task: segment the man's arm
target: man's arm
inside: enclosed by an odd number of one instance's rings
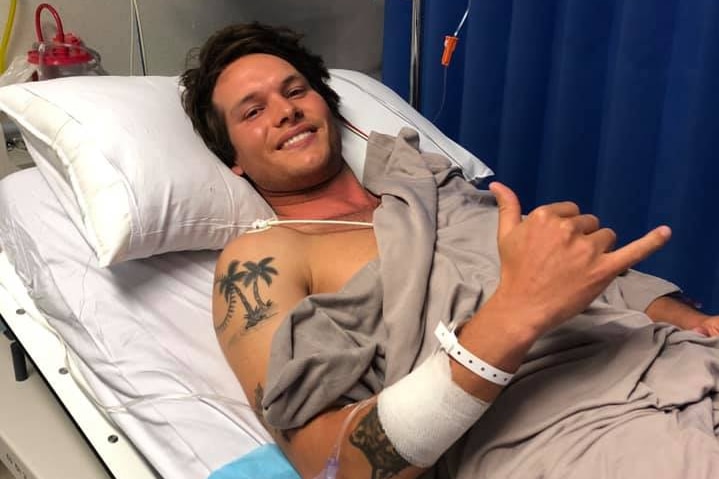
[[[670,233],[667,227],[661,227],[625,247],[609,252],[614,242],[614,232],[598,228],[598,220],[590,215],[582,215],[572,203],[559,203],[539,208],[522,221],[519,201],[511,190],[497,183],[491,186],[500,206],[498,238],[501,261],[500,283],[495,293],[460,331],[459,340],[466,349],[493,366],[512,373],[517,369],[534,341],[545,332],[582,311],[618,274],[658,249],[667,241]],[[241,237],[225,249],[218,262],[213,314],[220,344],[248,397],[257,409],[261,401],[272,336],[284,317],[307,293],[305,273],[296,258],[302,258],[301,252],[292,251],[262,235],[262,242],[251,237]],[[378,409],[374,403],[360,411],[341,439],[340,477],[415,478],[423,469],[411,465],[398,452],[379,418]],[[315,477],[323,468],[351,410],[342,409],[324,412],[302,427],[285,434],[269,429],[287,456],[304,477]],[[247,280],[238,267],[248,261],[272,267],[276,272],[271,285],[258,284],[258,301],[241,301],[238,290],[228,297],[229,278]],[[465,392],[486,402],[492,402],[500,392],[500,387],[472,373],[452,360],[450,364],[451,380]],[[434,394],[423,394],[421,398],[431,408],[437,399]],[[423,438],[411,438],[422,447]],[[452,444],[444,444],[438,456]],[[440,420],[434,427],[441,428],[445,426]],[[472,423],[462,424],[466,431]]]
[[[347,426],[343,438],[339,437],[345,421],[352,412],[352,407],[325,411],[302,427],[291,431],[275,430],[264,423],[261,404],[264,392],[266,375],[273,334],[287,314],[308,294],[308,272],[300,260],[303,256],[300,244],[286,245],[286,233],[279,228],[264,233],[240,237],[226,247],[217,262],[213,298],[213,320],[219,343],[258,417],[302,476],[308,478],[315,477],[323,469],[337,442],[341,441],[340,477],[416,478],[423,470],[413,467],[398,455],[387,438],[377,418],[376,401],[371,401],[359,410]]]
[[[232,242],[223,252],[217,262],[213,300],[213,315],[215,328],[220,345],[257,415],[288,458],[303,477],[313,478],[324,468],[335,447],[340,446],[340,478],[359,478],[410,479],[418,477],[425,469],[412,465],[398,453],[380,421],[376,397],[370,399],[344,427],[354,407],[324,411],[302,427],[288,431],[276,431],[264,422],[261,405],[263,397],[272,337],[286,315],[308,294],[309,274],[301,260],[304,256],[301,244],[287,244],[285,234],[280,228],[262,234],[246,235]],[[493,384],[478,377],[479,383],[472,389],[491,401],[500,390]],[[435,390],[425,396],[429,400],[435,400]],[[432,388],[436,388],[437,380],[425,382]],[[507,344],[507,348],[513,351],[517,345]],[[505,344],[488,347],[488,352]],[[512,352],[517,357],[522,352]]]
[[[583,311],[608,285],[619,274],[645,258],[660,248],[669,240],[671,232],[667,226],[658,227],[639,239],[612,252],[616,237],[615,233],[607,228],[599,228],[599,220],[592,215],[582,214],[574,203],[564,202],[538,207],[522,220],[520,203],[513,191],[500,183],[491,183],[490,188],[497,199],[499,208],[498,245],[501,263],[500,282],[494,294],[474,317],[463,327],[458,336],[463,346],[488,363],[505,371],[516,371],[531,346],[542,334]],[[494,385],[491,397],[473,388],[478,385],[477,377],[454,361],[452,367],[453,379],[465,390],[484,400],[491,401],[500,390]]]
[[[692,306],[681,300],[671,296],[662,296],[650,303],[646,310],[646,314],[655,322],[665,322],[674,325],[683,329],[690,329],[708,336],[719,336],[719,316],[710,316],[698,310]]]
[[[692,329],[707,335],[719,335],[719,318],[710,316],[698,310],[698,306],[682,294],[678,286],[668,281],[650,274],[640,272],[632,269],[628,269],[616,278],[613,283],[604,293],[604,299],[612,306],[644,312],[652,321],[672,324],[680,328],[688,330]]]

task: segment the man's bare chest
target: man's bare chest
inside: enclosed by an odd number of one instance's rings
[[[377,257],[378,253],[374,232],[371,228],[365,228],[320,235],[313,237],[307,250],[308,254],[307,258],[311,273],[311,280],[310,289],[312,294],[321,293],[329,293],[338,291],[362,268]]]

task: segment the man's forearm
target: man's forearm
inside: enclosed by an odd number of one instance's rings
[[[650,303],[645,312],[654,322],[665,322],[674,325],[683,329],[692,329],[701,325],[709,316],[697,310],[693,307],[678,299],[668,296],[662,296]]]
[[[292,433],[290,443],[278,439],[278,443],[303,478],[315,478],[321,469],[332,462],[331,458],[336,452],[335,448],[339,446],[339,456],[337,478],[350,479],[359,477],[393,479],[413,479],[419,477],[425,470],[413,466],[401,457],[387,437],[382,425],[378,419],[376,399],[372,399],[360,408],[348,424],[344,427],[352,411],[351,407],[319,415],[304,427]]]
[[[361,477],[391,479],[410,479],[420,476],[425,468],[432,466],[482,415],[490,405],[486,401],[478,400],[453,381],[449,357],[441,351],[431,355],[409,374],[383,390],[378,396],[360,404],[322,414],[292,434],[289,442],[277,441],[304,477],[314,477],[331,456],[331,451],[340,445],[338,477],[349,478]],[[338,441],[333,448],[333,441]]]
[[[502,305],[495,294],[474,316],[470,321],[461,328],[457,336],[461,344],[472,353],[493,366],[509,373],[513,373],[518,369],[539,333],[523,326],[521,321],[516,321],[517,310],[510,305]],[[453,381],[467,392],[480,399],[487,402],[493,402],[501,391],[502,387],[480,377],[455,361],[451,361]]]

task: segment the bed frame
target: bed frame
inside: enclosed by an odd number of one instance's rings
[[[76,479],[151,479],[160,477],[128,440],[86,396],[65,367],[65,351],[42,314],[38,311],[4,253],[0,250],[0,316],[7,327],[6,338],[0,337],[0,446],[0,459],[17,479],[52,479],[60,477],[72,477]],[[16,382],[15,373],[22,379],[23,352],[30,360],[27,379]]]

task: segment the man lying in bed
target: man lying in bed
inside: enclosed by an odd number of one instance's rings
[[[345,220],[359,223],[285,224],[242,236],[229,243],[218,260],[213,303],[214,323],[223,351],[259,415],[302,477],[315,477],[340,446],[340,477],[407,478],[420,477],[718,477],[719,446],[714,435],[713,403],[719,359],[712,335],[719,333],[719,317],[709,317],[670,297],[676,286],[627,269],[667,243],[671,231],[663,225],[625,247],[613,250],[615,234],[570,202],[545,205],[521,218],[519,201],[508,187],[494,182],[490,194],[473,189],[443,158],[416,152],[417,135],[404,129],[397,138],[372,133],[369,143],[363,186],[341,158],[339,98],[325,83],[329,76],[320,58],[304,50],[293,33],[253,24],[227,28],[211,38],[200,52],[198,68],[185,72],[185,108],[205,142],[235,172],[249,179],[282,220]],[[434,327],[451,322],[462,347],[439,349]],[[455,334],[444,330],[442,343],[451,342]]]

